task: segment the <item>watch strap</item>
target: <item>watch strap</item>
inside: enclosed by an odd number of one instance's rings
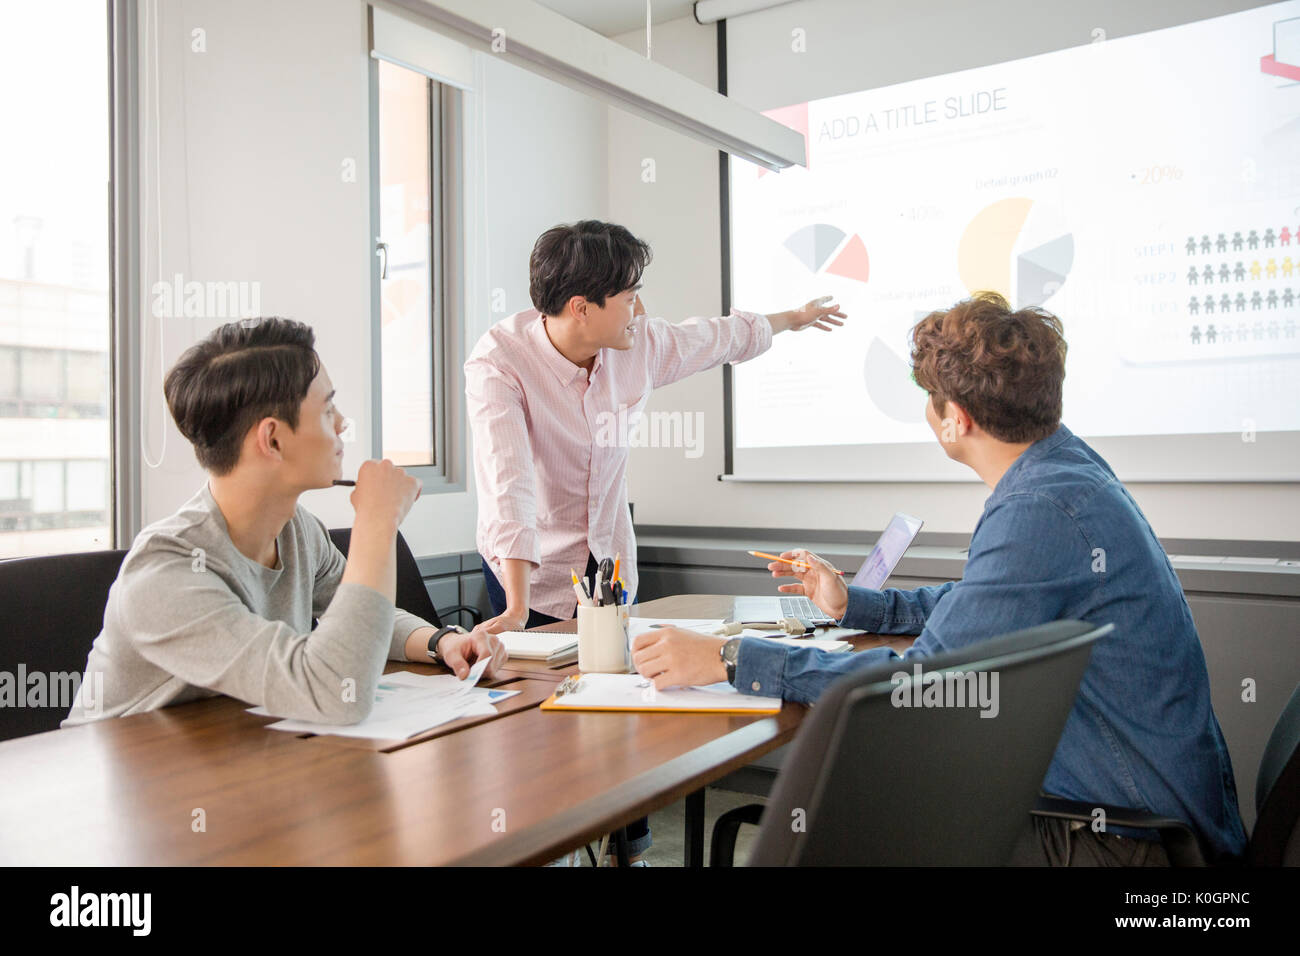
[[[443,637],[450,633],[467,633],[463,628],[457,625],[444,625],[435,632],[430,638],[427,645],[429,659],[436,661],[442,660],[437,654],[438,644]]]
[[[724,642],[720,649],[720,657],[724,664],[728,681],[731,685],[735,686],[738,655],[741,639],[737,637]]]

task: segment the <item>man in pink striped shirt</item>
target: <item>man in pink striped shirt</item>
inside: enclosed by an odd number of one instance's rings
[[[495,634],[574,617],[576,605],[571,568],[595,581],[598,558],[621,556],[620,573],[630,602],[637,591],[636,546],[627,498],[626,473],[630,440],[653,389],[723,363],[749,360],[770,348],[773,334],[812,326],[829,331],[845,315],[821,299],[796,310],[766,316],[736,311],[723,318],[690,318],[679,324],[646,316],[637,293],[651,254],[649,246],[621,226],[590,220],[551,228],[538,239],[530,257],[530,296],[536,308],[519,312],[497,323],[479,340],[465,366],[468,416],[473,436],[478,499],[477,541],[494,616],[477,627]],[[651,845],[649,819],[641,818],[625,827],[626,853],[635,860]]]
[[[628,595],[636,595],[638,577],[635,540],[625,491],[629,441],[653,389],[723,363],[746,361],[769,349],[774,333],[813,327],[828,331],[845,317],[836,304],[816,299],[800,309],[768,315],[736,311],[720,318],[690,318],[678,324],[646,316],[637,294],[651,248],[621,226],[591,220],[551,228],[537,240],[530,258],[530,296],[535,306],[498,322],[478,342],[465,365],[468,416],[473,436],[478,502],[477,540],[495,616],[479,626],[493,633],[574,617],[576,603],[570,569],[593,576],[596,559],[621,555],[621,575]]]

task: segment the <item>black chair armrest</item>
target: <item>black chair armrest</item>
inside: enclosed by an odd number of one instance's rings
[[[1031,812],[1033,816],[1080,821],[1091,824],[1096,808],[1104,811],[1106,827],[1117,826],[1158,831],[1170,862],[1174,866],[1203,867],[1208,865],[1207,856],[1195,831],[1182,820],[1138,810],[1048,796],[1039,796]]]
[[[745,823],[758,825],[764,808],[762,804],[749,804],[728,811],[720,816],[715,823],[711,839],[710,867],[733,867],[735,847],[740,826]]]
[[[469,614],[472,622],[476,625],[482,622],[482,614],[477,608],[466,605],[457,605],[438,610],[439,616],[441,618],[454,613],[465,613]]]

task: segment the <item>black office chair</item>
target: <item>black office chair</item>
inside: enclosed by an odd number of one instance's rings
[[[1298,686],[1274,726],[1258,771],[1256,793],[1257,820],[1250,839],[1246,859],[1238,862],[1261,866],[1300,865],[1300,699]],[[1132,809],[1101,805],[1109,826],[1122,826],[1157,830],[1172,866],[1201,867],[1209,865],[1212,854],[1203,839],[1190,825],[1179,819],[1164,817]],[[1052,797],[1039,797],[1033,815],[1089,822],[1096,805]]]
[[[398,531],[396,539],[396,606],[423,619],[435,627],[443,627],[443,622],[431,599],[415,558],[403,536]],[[347,557],[352,529],[330,529],[329,534],[335,545]],[[450,614],[457,613],[467,614],[474,626],[482,621],[482,614],[478,609],[467,605],[456,605],[444,609],[444,613]]]
[[[1300,866],[1300,687],[1298,685],[1275,725],[1262,758],[1257,778],[1256,793],[1257,818],[1250,840],[1249,863],[1258,866]]]
[[[731,866],[739,823],[759,821],[760,829],[749,865],[1003,865],[1009,861],[1053,756],[1095,641],[1114,628],[1061,620],[984,641],[972,647],[917,661],[892,661],[841,677],[822,695],[800,729],[765,808],[750,805],[722,815],[713,831],[711,865]],[[911,674],[918,662],[926,675],[987,674],[989,692],[996,674],[996,717],[982,717],[980,706],[896,707],[894,672]]]
[[[17,677],[20,663],[27,674],[42,672],[46,677],[48,690],[55,674],[77,675],[78,682],[84,671],[92,644],[101,631],[107,596],[127,552],[123,549],[14,559],[0,561],[0,667]],[[71,701],[58,701],[55,707],[0,707],[0,741],[56,729],[67,715]],[[17,686],[16,691],[25,697],[27,688]]]
[[[1206,866],[1210,855],[1195,829],[1181,819],[1129,808],[1091,802],[1075,801],[1048,795],[1039,795],[1030,815],[1091,823],[1098,808],[1104,812],[1106,827],[1126,827],[1153,830],[1158,833],[1171,866]]]
[[[1300,689],[1298,685],[1275,724],[1266,747],[1257,775],[1256,798],[1257,817],[1244,860],[1227,862],[1263,866],[1300,866]],[[1035,804],[1034,815],[1089,822],[1096,807],[1104,809],[1108,825],[1157,830],[1172,866],[1189,867],[1206,867],[1214,856],[1198,832],[1184,821],[1132,809],[1072,801],[1041,795]]]

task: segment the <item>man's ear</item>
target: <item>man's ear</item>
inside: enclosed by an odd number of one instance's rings
[[[959,437],[970,433],[976,425],[964,408],[955,402],[950,400],[945,403],[945,418],[951,418],[956,428],[956,432]]]
[[[279,460],[283,458],[283,450],[281,440],[283,432],[280,421],[272,417],[266,417],[259,422],[255,429],[256,444],[260,454]]]
[[[568,317],[580,321],[585,321],[586,317],[587,301],[583,296],[574,295],[566,302],[564,312]]]

